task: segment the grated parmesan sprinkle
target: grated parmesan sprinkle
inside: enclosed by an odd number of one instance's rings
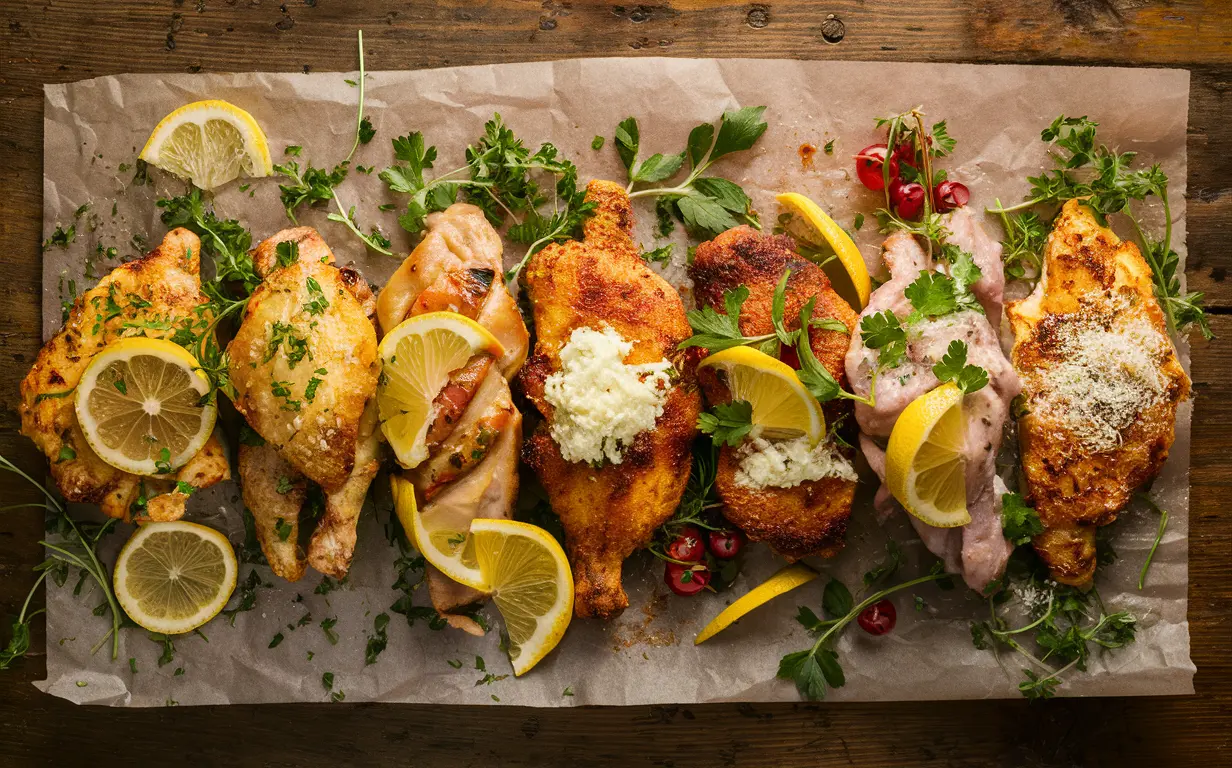
[[[1114,449],[1121,444],[1122,432],[1133,424],[1141,414],[1164,400],[1170,382],[1160,367],[1170,348],[1169,340],[1142,313],[1129,311],[1125,299],[1114,299],[1093,310],[1088,307],[1083,318],[1056,325],[1055,353],[1057,361],[1033,373],[1030,390],[1036,390],[1029,405],[1033,415],[1070,433],[1084,450],[1099,453]]]
[[[739,467],[735,475],[736,484],[746,487],[757,488],[772,487],[791,488],[808,481],[834,477],[856,482],[857,476],[850,462],[837,451],[833,443],[827,439],[810,448],[807,435],[787,440],[770,440],[760,437],[753,437],[745,441],[736,451]]]
[[[634,347],[609,326],[600,331],[589,328],[576,328],[560,352],[561,369],[547,377],[543,397],[556,409],[550,431],[565,461],[597,463],[607,460],[614,464],[622,463],[624,450],[638,434],[653,427],[662,414],[670,386],[672,364],[666,360],[642,364],[625,364],[624,359]]]

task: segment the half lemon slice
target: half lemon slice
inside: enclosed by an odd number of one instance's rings
[[[725,372],[727,385],[734,400],[743,400],[752,404],[752,423],[761,427],[761,435],[770,438],[792,438],[807,435],[811,444],[816,445],[825,435],[826,427],[821,408],[790,366],[752,347],[740,346],[724,350],[704,359],[700,367],[715,367]]]
[[[243,175],[249,177],[264,177],[272,174],[272,164],[266,136],[250,113],[223,100],[206,100],[191,103],[174,110],[159,122],[139,155],[140,159],[177,176],[188,179],[196,186],[205,190],[214,189]]]
[[[115,594],[124,611],[138,624],[149,631],[170,634],[180,634],[192,631],[208,622],[226,605],[236,585],[237,564],[233,548],[225,536],[216,530],[193,523],[177,521],[148,523],[138,528],[121,550],[113,576]]]
[[[850,236],[810,198],[798,193],[791,192],[777,195],[776,200],[790,212],[800,216],[806,231],[797,233],[807,241],[828,243],[837,258],[821,265],[838,293],[858,312],[867,305],[871,291],[871,282],[867,267],[858,248]]]
[[[429,457],[426,437],[435,415],[432,402],[449,380],[449,374],[465,365],[474,354],[485,353],[498,357],[504,352],[503,346],[489,331],[463,315],[450,312],[434,312],[415,316],[399,324],[382,339],[378,349],[382,362],[382,372],[378,381],[377,400],[382,431],[402,467],[413,468]]]
[[[965,470],[965,421],[962,408],[963,392],[951,381],[915,399],[904,410],[893,427],[886,454],[886,482],[892,494],[911,515],[932,526],[945,528],[961,526],[971,522],[966,503]]]
[[[412,544],[428,562],[454,581],[480,591],[487,592],[489,588],[479,567],[470,531],[474,508],[455,507],[445,504],[433,504],[429,514],[421,514],[418,508],[413,483],[397,474],[392,474],[390,478],[396,514]]]
[[[781,569],[764,582],[732,603],[702,629],[695,639],[695,645],[700,644],[717,634],[756,608],[785,593],[814,580],[818,577],[818,572],[803,564],[793,564]]]
[[[509,654],[515,675],[519,676],[531,669],[555,647],[564,635],[573,614],[574,583],[566,555],[556,539],[543,528],[512,520],[475,519],[470,527],[480,570],[504,621],[509,640]]]
[[[199,371],[196,359],[179,345],[166,340],[132,336],[111,343],[95,356],[84,371],[74,396],[77,419],[88,444],[106,463],[124,471],[140,475],[167,475],[188,462],[206,443],[214,427],[216,416],[216,404],[201,402],[210,390],[209,380]]]

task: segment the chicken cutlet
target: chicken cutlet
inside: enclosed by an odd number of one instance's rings
[[[1112,523],[1137,489],[1157,476],[1173,443],[1177,405],[1188,397],[1190,384],[1167,333],[1164,316],[1153,291],[1151,269],[1134,243],[1124,242],[1097,221],[1091,209],[1075,199],[1064,204],[1047,241],[1040,280],[1030,296],[1006,308],[1014,336],[1013,363],[1023,381],[1023,414],[1018,420],[1021,457],[1028,499],[1034,506],[1046,531],[1032,542],[1057,582],[1081,587],[1091,582],[1096,567],[1095,528]]]
[[[883,517],[899,507],[885,484],[885,444],[905,407],[940,385],[932,367],[943,358],[953,340],[966,344],[968,363],[983,368],[989,376],[988,385],[964,397],[966,502],[971,521],[962,527],[936,528],[911,515],[908,519],[926,547],[943,561],[948,572],[961,574],[969,587],[980,592],[1003,573],[1013,547],[1003,534],[1001,520],[1001,486],[995,464],[1011,402],[1021,388],[1016,375],[1002,351],[996,329],[1001,318],[988,313],[999,311],[1004,282],[999,244],[989,238],[964,209],[942,219],[953,238],[949,241],[970,254],[974,265],[983,265],[980,278],[969,287],[980,305],[915,323],[908,334],[905,355],[896,367],[877,371],[879,352],[863,345],[861,328],[855,328],[846,358],[846,369],[854,393],[867,398],[876,372],[875,405],[855,404],[862,453],[883,482],[874,503]],[[901,319],[910,315],[914,308],[904,292],[925,270],[941,270],[941,265],[929,263],[928,255],[913,236],[901,230],[888,236],[883,246],[883,256],[891,278],[874,291],[860,319],[889,310]]]
[[[134,336],[183,340],[191,344],[210,328],[212,316],[200,287],[200,239],[186,228],[171,230],[157,248],[142,258],[118,266],[92,289],[76,299],[62,328],[45,344],[21,385],[21,432],[31,438],[51,461],[51,474],[65,499],[72,502],[98,503],[105,515],[128,520],[143,489],[148,503],[136,511],[138,519],[173,520],[183,516],[188,496],[175,490],[177,480],[201,489],[230,478],[230,464],[216,429],[203,448],[171,477],[150,478],[134,475],[107,464],[91,449],[77,421],[73,392],[88,364],[103,348],[119,338]]]
[[[257,536],[274,572],[291,581],[303,575],[306,562],[298,544],[298,514],[303,492],[278,493],[308,480],[318,484],[326,496],[326,513],[315,531],[306,561],[325,574],[341,578],[348,571],[355,543],[355,526],[366,490],[379,467],[374,414],[368,404],[375,392],[378,370],[375,327],[371,317],[376,303],[365,281],[352,269],[335,267],[333,253],[313,228],[301,227],[279,232],[258,245],[251,254],[263,281],[250,298],[240,327],[228,348],[230,379],[236,391],[235,406],[265,445],[247,446],[240,453],[239,469],[246,502],[256,519]]]
[[[514,407],[507,377],[516,374],[528,354],[529,335],[516,303],[502,281],[502,241],[479,207],[460,202],[428,216],[425,236],[392,276],[377,298],[377,313],[382,331],[388,332],[407,318],[428,312],[451,311],[475,320],[500,340],[505,351],[497,361],[486,355],[477,355],[455,372],[434,402],[435,417],[427,436],[429,455],[425,461],[404,473],[414,486],[419,508],[425,517],[444,511],[452,518],[511,518],[518,491],[517,459],[522,445],[522,414]],[[425,574],[433,607],[453,626],[475,634],[484,634],[481,627],[458,610],[487,597],[481,592],[457,583],[429,564]]]
[[[677,345],[692,335],[678,292],[644,263],[632,238],[633,210],[624,188],[612,182],[596,180],[588,184],[586,200],[596,205],[593,216],[585,223],[583,240],[550,245],[533,255],[524,272],[524,287],[533,305],[537,345],[518,378],[524,392],[544,418],[522,449],[523,460],[537,473],[565,530],[575,582],[575,615],[610,618],[626,608],[629,601],[620,581],[623,560],[649,542],[657,528],[675,512],[686,486],[701,400],[695,381],[697,351],[678,352]]]
[[[773,333],[771,316],[774,290],[785,272],[791,271],[786,285],[784,321],[789,332],[800,327],[800,309],[811,299],[815,299],[813,319],[838,319],[849,332],[810,327],[809,344],[818,360],[842,386],[846,386],[844,359],[858,315],[836,294],[821,268],[797,255],[791,237],[768,235],[742,225],[698,246],[689,269],[698,305],[725,313],[724,294],[743,285],[750,292],[740,311],[740,332],[749,337]],[[748,472],[741,473],[742,461],[759,451],[774,450],[773,444],[749,440],[737,447],[722,446],[717,467],[716,485],[726,518],[745,532],[752,541],[765,541],[778,553],[792,560],[811,555],[831,556],[842,548],[857,481],[850,463],[854,452],[839,446],[828,436],[830,446],[823,456],[832,463],[831,474],[787,487],[750,483]],[[699,379],[710,406],[731,401],[731,393],[713,368],[699,371]],[[851,413],[850,401],[834,401],[824,407],[827,422],[835,425]],[[795,350],[783,350],[794,362]]]

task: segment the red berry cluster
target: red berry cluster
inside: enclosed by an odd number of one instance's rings
[[[915,152],[909,143],[898,144],[889,160],[889,180],[888,198],[895,212],[904,219],[914,219],[920,215],[924,207],[926,191],[924,185],[916,181],[904,181],[901,172],[902,165],[917,168]],[[884,169],[888,147],[884,142],[867,146],[855,156],[857,176],[862,184],[870,190],[877,191],[885,189],[885,174]],[[944,213],[966,205],[970,199],[970,192],[966,186],[958,182],[946,180],[937,184],[932,191],[932,205],[937,212]],[[923,178],[918,172],[914,177]]]
[[[714,530],[704,534],[697,526],[690,525],[683,528],[679,533],[666,547],[666,556],[671,559],[665,564],[664,581],[674,593],[684,596],[694,595],[704,590],[711,582],[713,571],[706,554],[719,560],[730,560],[740,553],[745,543],[744,534],[734,530]]]

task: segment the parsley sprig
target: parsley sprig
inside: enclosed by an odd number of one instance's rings
[[[968,348],[967,343],[957,340],[952,340],[949,345],[945,354],[939,362],[933,366],[933,372],[941,383],[953,381],[964,394],[971,394],[981,389],[988,384],[989,378],[986,370],[978,366],[967,364]]]
[[[208,303],[199,305],[190,317],[182,321],[175,327],[170,339],[190,351],[198,361],[198,367],[210,381],[211,389],[206,398],[212,400],[220,390],[232,398],[236,394],[230,382],[228,354],[217,342],[215,330],[226,317],[243,314],[249,297],[261,281],[248,250],[251,245],[251,234],[235,219],[218,219],[214,211],[206,206],[201,190],[192,187],[185,195],[157,200],[156,206],[163,209],[160,220],[169,228],[184,227],[201,237],[203,255],[211,256],[215,269],[215,278],[202,284],[202,290],[209,299]]]
[[[749,197],[739,185],[727,179],[702,175],[717,161],[730,154],[750,149],[766,130],[767,124],[762,118],[765,106],[743,108],[722,113],[717,130],[711,123],[700,124],[689,133],[685,149],[677,154],[665,155],[657,153],[643,159],[639,157],[640,133],[637,120],[630,116],[617,125],[614,144],[628,175],[630,198],[651,197],[656,199],[660,235],[670,234],[673,218],[680,221],[690,233],[701,239],[708,239],[744,222],[760,229],[760,224]],[[666,181],[678,175],[687,160],[690,167],[685,179],[677,185],[635,188],[638,184],[653,184]]]
[[[378,174],[392,191],[411,196],[398,223],[412,235],[423,231],[428,213],[443,210],[456,201],[460,191],[470,203],[480,207],[494,227],[509,225],[507,233],[511,240],[528,246],[520,262],[505,274],[506,282],[514,281],[530,257],[548,244],[578,236],[583,223],[595,206],[585,201],[585,188],[579,188],[577,167],[549,143],[543,143],[533,154],[505,123],[498,113],[484,125],[484,136],[466,150],[466,164],[428,179],[424,171],[433,168],[438,155],[436,147],[427,145],[420,131],[393,139],[396,163]]]
[[[1028,609],[1028,623],[1014,628],[998,612],[999,606],[1010,599],[1011,592],[1003,589],[989,598],[990,620],[971,624],[972,643],[979,650],[992,650],[1002,664],[997,648],[1004,647],[1017,653],[1029,665],[1021,670],[1023,677],[1017,688],[1028,699],[1050,699],[1071,670],[1086,671],[1093,647],[1111,649],[1124,647],[1135,640],[1136,618],[1126,611],[1108,612],[1095,589],[1086,592],[1047,580],[1046,569],[1036,568],[1026,579],[1025,591],[1037,595],[1047,595],[1046,601],[1039,598]]]
[[[820,634],[809,649],[787,654],[781,658],[777,678],[793,681],[801,695],[812,702],[824,699],[827,688],[838,688],[845,685],[845,677],[834,646],[845,627],[866,608],[901,590],[929,582],[945,582],[953,578],[941,569],[939,563],[928,574],[876,591],[856,604],[847,586],[835,578],[828,581],[823,591],[822,609],[826,619],[821,619],[808,607],[800,607],[796,620],[808,630]],[[874,583],[883,576],[871,572],[867,576],[868,583]]]
[[[1112,214],[1123,214],[1128,218],[1142,247],[1142,253],[1152,270],[1155,294],[1161,305],[1170,332],[1185,332],[1195,327],[1208,339],[1213,338],[1203,307],[1203,293],[1182,291],[1179,271],[1179,255],[1171,248],[1172,220],[1168,191],[1168,178],[1158,163],[1145,168],[1131,169],[1137,152],[1118,152],[1099,142],[1096,133],[1098,123],[1087,118],[1060,115],[1041,134],[1041,140],[1055,148],[1051,153],[1056,167],[1039,176],[1027,178],[1032,187],[1025,201],[1009,207],[996,206],[987,210],[1003,215],[1043,205],[1055,205],[1071,199],[1084,200],[1103,224]],[[1029,248],[1036,263],[1045,238],[1039,232],[1038,221],[1020,217],[1005,222],[1007,233],[1007,251],[1020,257]],[[1152,197],[1159,198],[1163,208],[1164,230],[1161,237],[1144,231],[1139,213],[1134,210],[1133,202],[1143,203]]]

